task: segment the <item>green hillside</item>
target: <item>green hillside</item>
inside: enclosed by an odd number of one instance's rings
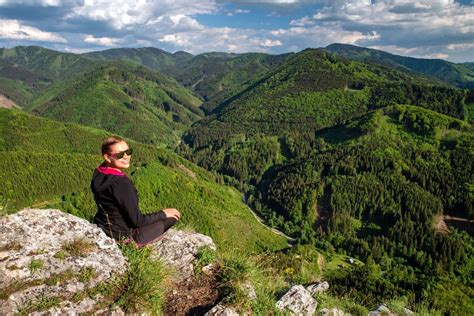
[[[254,207],[264,213],[269,221],[302,239],[326,249],[332,248],[376,265],[374,272],[359,269],[333,277],[334,293],[342,294],[351,291],[353,299],[371,304],[394,297],[408,296],[415,301],[424,301],[438,309],[460,314],[472,313],[474,307],[469,302],[473,295],[470,277],[473,272],[473,237],[452,228],[450,233],[439,229],[439,222],[445,214],[474,220],[473,176],[474,172],[474,139],[471,126],[465,122],[428,110],[412,106],[396,106],[375,111],[344,125],[327,129],[317,133],[317,146],[298,158],[279,165],[267,172],[249,199],[254,201]],[[448,295],[459,295],[455,304]]]
[[[179,52],[172,54],[157,48],[151,47],[145,47],[143,48],[119,48],[86,53],[82,55],[89,58],[103,60],[122,60],[137,63],[145,66],[149,68],[162,71],[186,62],[193,58],[193,55],[185,52]]]
[[[25,105],[34,98],[34,96],[40,93],[50,86],[55,81],[62,80],[94,68],[98,63],[90,59],[84,58],[74,54],[59,52],[35,46],[20,46],[11,49],[5,48],[0,48],[0,93],[21,106]]]
[[[272,225],[279,227],[302,243],[312,245],[329,253],[340,252],[356,257],[367,264],[362,268],[353,268],[348,272],[336,271],[327,275],[334,284],[333,295],[350,294],[353,300],[369,305],[395,297],[406,297],[415,304],[423,303],[441,311],[455,310],[461,314],[473,312],[473,306],[468,303],[472,293],[469,278],[472,274],[473,240],[468,234],[454,230],[448,234],[436,230],[444,215],[449,214],[467,221],[473,218],[473,132],[468,120],[465,91],[434,84],[426,79],[382,66],[341,59],[318,50],[307,50],[298,54],[275,70],[220,105],[214,114],[199,121],[187,132],[179,149],[181,154],[210,170],[223,174],[226,180],[245,192],[248,203]],[[453,304],[450,295],[457,297],[463,303]]]
[[[457,89],[433,85],[419,77],[415,77],[380,66],[339,59],[319,50],[305,50],[284,63],[278,68],[244,90],[223,102],[213,114],[196,123],[184,136],[185,145],[181,146],[182,153],[205,168],[227,174],[243,181],[255,182],[269,166],[279,160],[288,158],[287,147],[296,146],[295,141],[302,149],[313,146],[311,142],[316,130],[343,123],[353,117],[361,116],[369,110],[399,103],[414,104],[447,114],[461,119],[465,118],[465,92]],[[266,142],[269,146],[258,145],[257,142]],[[243,153],[253,147],[251,155]]]
[[[94,169],[101,161],[99,151],[101,142],[109,133],[73,124],[65,124],[42,118],[35,117],[17,110],[0,109],[0,151],[3,157],[0,162],[0,180],[3,184],[0,188],[0,200],[9,213],[24,207],[34,205],[59,207],[64,210],[89,219],[93,217],[96,209],[89,187],[91,176]],[[248,252],[279,249],[287,246],[284,238],[274,234],[257,222],[242,200],[241,194],[233,188],[218,184],[215,177],[206,171],[188,162],[169,151],[130,141],[130,145],[134,148],[133,167],[129,173],[136,184],[140,193],[140,203],[143,210],[149,212],[165,207],[178,207],[182,213],[181,227],[192,227],[198,231],[210,235],[224,251],[238,250]]]
[[[93,60],[81,57],[80,55],[55,51],[40,47],[34,46],[20,46],[13,48],[0,48],[0,59],[5,62],[18,66],[37,75],[50,80],[64,79],[73,74],[92,68],[97,65]]]
[[[441,80],[448,82],[462,88],[474,89],[474,68],[467,63],[456,64],[440,59],[421,59],[394,55],[383,51],[355,46],[346,44],[331,44],[324,49],[348,58],[366,62],[372,62],[385,64],[393,67],[397,67],[434,77]]]
[[[204,101],[203,108],[206,112],[210,112],[223,100],[252,82],[287,58],[292,54],[272,55],[256,53],[239,54],[221,53],[205,53],[194,56],[185,52],[177,52],[172,54],[159,49],[149,47],[147,48],[121,48],[83,54],[84,56],[101,60],[124,60],[140,64],[167,74],[176,79],[179,83],[195,92]]]
[[[174,146],[178,140],[182,132],[202,115],[199,107],[200,101],[189,91],[181,86],[172,79],[138,65],[121,62],[106,63],[94,70],[54,84],[28,105],[27,109],[35,114],[65,122],[75,123],[103,129],[146,143]]]

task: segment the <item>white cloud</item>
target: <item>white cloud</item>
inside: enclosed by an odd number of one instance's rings
[[[303,26],[314,25],[316,22],[314,20],[307,16],[304,17],[300,19],[294,20],[293,19],[290,23],[291,26]]]
[[[269,47],[280,46],[284,44],[281,41],[277,40],[275,40],[265,39],[264,41],[260,42],[260,44],[259,45],[263,47]]]
[[[86,43],[93,44],[101,46],[116,46],[119,42],[120,39],[115,38],[105,37],[96,38],[92,35],[87,35],[83,38]]]
[[[0,38],[8,39],[21,40],[33,41],[54,42],[59,42],[63,43],[67,42],[65,38],[61,37],[59,34],[48,32],[42,31],[37,28],[21,24],[18,20],[4,19],[0,19]]]
[[[147,22],[155,17],[159,17],[165,15],[173,16],[178,15],[186,15],[191,16],[196,14],[213,13],[217,12],[217,5],[214,0],[204,0],[199,2],[187,0],[163,0],[159,1],[139,0],[120,0],[114,1],[112,6],[110,1],[104,0],[84,0],[84,5],[73,8],[73,12],[65,17],[69,19],[80,18],[86,18],[95,21],[100,21],[108,23],[114,28],[119,30],[125,27],[139,25]]]
[[[61,4],[61,0],[0,0],[0,6],[19,5],[33,6],[48,7],[53,7],[60,6]]]

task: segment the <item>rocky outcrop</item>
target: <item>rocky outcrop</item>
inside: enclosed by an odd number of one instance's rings
[[[171,229],[166,232],[161,240],[152,245],[154,248],[154,255],[163,259],[176,268],[178,272],[177,279],[185,279],[194,274],[193,262],[200,248],[209,247],[214,250],[216,250],[216,246],[210,237],[197,233]]]
[[[295,285],[276,303],[276,307],[281,310],[287,313],[294,315],[313,315],[315,312],[317,306],[317,302],[312,296],[310,292],[305,289],[302,285]]]
[[[86,313],[100,309],[106,300],[96,289],[103,286],[115,276],[125,273],[127,266],[126,260],[114,241],[105,235],[102,230],[83,219],[55,210],[27,209],[0,219],[0,309],[5,315],[20,312],[29,313],[39,309],[56,314]]]

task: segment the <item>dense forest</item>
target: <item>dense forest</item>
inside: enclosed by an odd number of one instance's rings
[[[313,49],[286,55],[207,53],[195,56],[184,52],[169,53],[156,49],[117,49],[82,55],[64,54],[33,47],[0,50],[0,94],[20,105],[22,110],[0,108],[0,182],[0,210],[11,212],[30,205],[57,207],[90,220],[96,210],[88,187],[92,170],[100,161],[98,145],[110,133],[124,135],[136,150],[130,176],[139,188],[141,208],[146,212],[173,205],[187,212],[181,227],[191,227],[212,236],[222,249],[229,245],[246,253],[278,257],[282,266],[293,260],[292,253],[321,270],[318,276],[331,281],[331,294],[369,307],[394,298],[400,299],[416,311],[426,308],[444,314],[461,315],[474,313],[474,242],[472,229],[474,221],[474,132],[474,93],[463,79],[452,75],[462,65],[443,63],[445,78],[424,60],[407,59],[374,51],[362,59],[359,50],[344,46],[332,46],[325,50]],[[248,207],[254,210],[268,225],[279,229],[296,240],[293,250],[283,249],[289,245],[283,237],[273,234],[255,220]],[[341,255],[355,258],[360,264],[332,267]],[[319,254],[324,258],[327,267],[320,267]]]
[[[178,152],[202,166],[223,175],[228,182],[245,192],[248,203],[272,225],[295,237],[301,244],[310,244],[329,252],[346,253],[372,265],[372,272],[362,272],[357,267],[351,272],[333,276],[336,294],[346,293],[351,289],[355,300],[364,299],[369,305],[393,296],[408,297],[411,302],[424,302],[439,309],[453,309],[462,314],[474,307],[469,302],[472,297],[472,237],[463,231],[440,232],[436,227],[445,215],[459,217],[467,221],[473,220],[473,133],[468,117],[469,92],[374,64],[364,64],[309,49],[299,54],[243,91],[222,103],[213,114],[196,123],[186,134]],[[450,302],[453,292],[461,298],[462,305]],[[376,283],[367,286],[369,279]]]

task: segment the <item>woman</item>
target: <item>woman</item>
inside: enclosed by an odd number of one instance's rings
[[[156,213],[144,215],[141,213],[138,204],[138,195],[134,185],[123,172],[123,170],[129,168],[132,150],[122,138],[113,135],[105,140],[101,148],[104,161],[94,172],[91,183],[91,187],[96,203],[98,207],[98,211],[94,219],[94,223],[101,227],[108,236],[118,240],[129,239],[130,237],[140,246],[153,242],[178,221],[180,217],[179,210],[172,208],[167,208]]]

